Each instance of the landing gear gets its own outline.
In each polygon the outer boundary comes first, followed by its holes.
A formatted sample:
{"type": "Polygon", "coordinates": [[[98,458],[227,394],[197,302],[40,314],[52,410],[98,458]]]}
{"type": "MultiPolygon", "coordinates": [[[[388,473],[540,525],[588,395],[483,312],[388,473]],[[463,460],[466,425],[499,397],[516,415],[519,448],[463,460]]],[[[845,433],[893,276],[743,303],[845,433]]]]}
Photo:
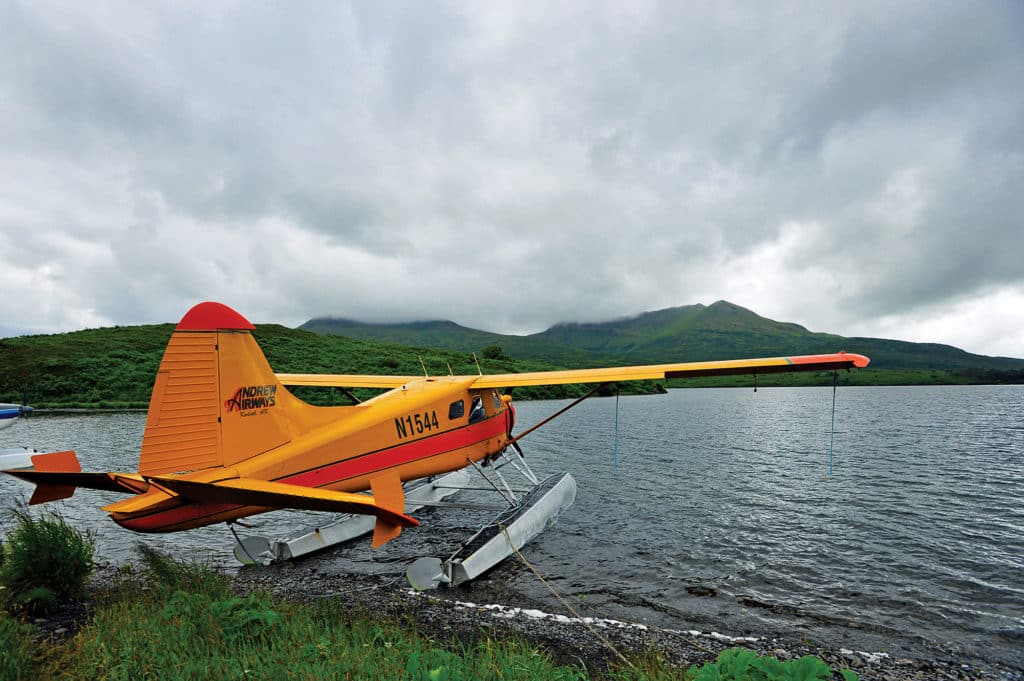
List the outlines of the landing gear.
{"type": "MultiPolygon", "coordinates": [[[[431,557],[421,558],[408,567],[406,575],[413,587],[420,590],[436,588],[441,585],[455,586],[477,578],[516,552],[551,525],[575,501],[576,483],[569,473],[558,473],[539,481],[517,448],[514,454],[508,448],[482,465],[469,461],[466,468],[416,484],[405,490],[407,514],[425,506],[497,510],[498,514],[446,560],[431,557]],[[447,502],[448,497],[465,490],[490,491],[497,497],[494,504],[447,502]],[[511,485],[501,471],[509,466],[527,485],[511,485]]],[[[373,531],[373,516],[346,515],[329,524],[293,538],[270,541],[267,537],[252,536],[237,540],[234,553],[240,563],[266,565],[289,560],[360,537],[373,531]]]]}

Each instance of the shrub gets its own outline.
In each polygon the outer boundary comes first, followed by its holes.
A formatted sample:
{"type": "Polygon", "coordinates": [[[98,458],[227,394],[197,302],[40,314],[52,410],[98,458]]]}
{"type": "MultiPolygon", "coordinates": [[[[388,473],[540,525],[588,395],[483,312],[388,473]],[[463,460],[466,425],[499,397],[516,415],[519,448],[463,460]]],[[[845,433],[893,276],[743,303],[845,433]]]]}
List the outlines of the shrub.
{"type": "Polygon", "coordinates": [[[3,560],[0,564],[0,586],[4,587],[8,604],[34,613],[50,611],[55,608],[59,599],[75,599],[84,595],[85,583],[93,568],[94,540],[90,534],[81,532],[70,526],[57,514],[35,518],[23,511],[14,511],[16,524],[3,546],[3,560]]]}
{"type": "MultiPolygon", "coordinates": [[[[805,656],[798,659],[782,661],[770,656],[759,657],[756,653],[742,648],[733,648],[721,652],[715,663],[709,662],[700,667],[691,666],[685,677],[689,681],[827,681],[833,678],[832,671],[826,663],[814,656],[805,656]]],[[[853,671],[843,669],[839,673],[845,681],[857,681],[858,677],[853,671]]]]}

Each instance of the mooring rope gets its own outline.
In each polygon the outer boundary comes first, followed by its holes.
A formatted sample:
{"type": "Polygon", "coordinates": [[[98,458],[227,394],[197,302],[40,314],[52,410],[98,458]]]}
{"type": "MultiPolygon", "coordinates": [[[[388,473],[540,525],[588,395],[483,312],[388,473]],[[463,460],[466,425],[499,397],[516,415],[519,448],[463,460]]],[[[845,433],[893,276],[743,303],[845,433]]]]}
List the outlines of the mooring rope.
{"type": "Polygon", "coordinates": [[[833,395],[831,421],[830,445],[829,454],[829,463],[828,474],[831,478],[833,467],[833,451],[835,428],[835,414],[836,394],[838,378],[838,372],[834,370],[833,375],[834,379],[833,384],[833,395]]]}
{"type": "Polygon", "coordinates": [[[235,531],[233,522],[226,522],[235,539],[236,543],[242,550],[245,555],[251,560],[253,564],[257,564],[259,561],[253,556],[250,553],[235,531]]]}
{"type": "Polygon", "coordinates": [[[577,620],[584,624],[601,643],[610,650],[625,664],[636,672],[636,666],[626,658],[612,643],[598,632],[596,628],[575,610],[541,574],[532,564],[515,546],[504,525],[498,524],[510,548],[518,558],[577,620]]]}
{"type": "Polygon", "coordinates": [[[618,452],[619,430],[619,394],[620,392],[618,384],[616,384],[616,399],[615,403],[614,436],[613,465],[616,470],[618,466],[618,452]]]}

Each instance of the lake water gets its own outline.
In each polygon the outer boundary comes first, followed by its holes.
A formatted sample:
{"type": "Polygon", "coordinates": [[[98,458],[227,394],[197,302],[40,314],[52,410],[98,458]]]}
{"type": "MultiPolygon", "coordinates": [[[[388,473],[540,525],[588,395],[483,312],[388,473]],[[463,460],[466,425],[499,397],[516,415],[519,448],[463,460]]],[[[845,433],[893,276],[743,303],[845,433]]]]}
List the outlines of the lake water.
{"type": "MultiPolygon", "coordinates": [[[[965,656],[1024,668],[1024,392],[1021,386],[840,388],[837,395],[832,475],[828,473],[832,393],[831,388],[784,388],[673,390],[667,395],[620,398],[617,442],[615,398],[592,399],[521,441],[529,461],[538,475],[568,469],[580,487],[575,505],[524,553],[562,593],[581,597],[584,611],[680,629],[714,630],[733,635],[801,635],[837,646],[907,655],[965,656]]],[[[0,446],[25,445],[47,450],[75,448],[86,470],[135,470],[145,415],[129,414],[35,416],[1,433],[0,446]]],[[[69,519],[96,532],[100,561],[131,561],[139,541],[181,555],[200,555],[229,566],[232,537],[223,525],[170,535],[135,535],[114,525],[98,507],[119,497],[109,493],[84,490],[56,507],[69,519]]],[[[418,515],[425,523],[373,554],[365,541],[316,558],[344,569],[398,574],[418,555],[447,556],[487,516],[431,510],[418,515]]],[[[508,563],[496,573],[510,591],[541,601],[552,599],[526,568],[508,563]]],[[[299,525],[322,522],[318,515],[281,511],[261,517],[259,534],[282,537],[299,525]]],[[[517,404],[520,431],[566,404],[557,400],[517,404]]],[[[0,482],[5,506],[28,495],[30,486],[7,478],[0,482]]]]}

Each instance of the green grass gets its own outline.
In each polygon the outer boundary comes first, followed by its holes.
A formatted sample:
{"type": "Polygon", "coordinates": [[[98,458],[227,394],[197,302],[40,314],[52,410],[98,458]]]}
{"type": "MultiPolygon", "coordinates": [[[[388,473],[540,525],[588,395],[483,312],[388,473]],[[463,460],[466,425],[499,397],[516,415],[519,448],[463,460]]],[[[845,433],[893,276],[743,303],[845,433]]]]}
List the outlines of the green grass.
{"type": "Polygon", "coordinates": [[[235,595],[226,576],[199,562],[179,562],[155,551],[144,551],[141,578],[128,577],[98,604],[92,621],[67,642],[52,649],[40,663],[45,678],[121,681],[148,679],[175,681],[179,679],[422,679],[432,681],[466,679],[586,679],[581,668],[553,664],[549,656],[522,642],[484,639],[474,644],[434,640],[421,635],[405,621],[391,621],[371,613],[352,613],[334,600],[305,604],[282,601],[261,593],[235,595]]]}
{"type": "Polygon", "coordinates": [[[13,610],[23,610],[33,613],[44,613],[56,609],[58,602],[82,597],[85,593],[85,583],[93,568],[94,541],[90,535],[81,533],[56,515],[34,517],[21,510],[14,510],[15,525],[2,546],[2,561],[0,565],[0,584],[3,588],[0,603],[13,610]]]}
{"type": "Polygon", "coordinates": [[[38,679],[38,665],[35,652],[36,646],[33,639],[35,632],[34,628],[0,612],[0,679],[7,681],[27,681],[31,679],[38,679]]]}
{"type": "Polygon", "coordinates": [[[456,642],[447,647],[420,636],[406,627],[352,614],[331,603],[297,606],[259,595],[223,598],[201,593],[177,591],[166,601],[154,602],[151,598],[123,599],[99,610],[92,623],[67,644],[49,665],[53,679],[100,679],[132,681],[139,679],[381,679],[584,679],[579,668],[554,666],[547,657],[522,644],[487,641],[464,647],[456,642]]]}

